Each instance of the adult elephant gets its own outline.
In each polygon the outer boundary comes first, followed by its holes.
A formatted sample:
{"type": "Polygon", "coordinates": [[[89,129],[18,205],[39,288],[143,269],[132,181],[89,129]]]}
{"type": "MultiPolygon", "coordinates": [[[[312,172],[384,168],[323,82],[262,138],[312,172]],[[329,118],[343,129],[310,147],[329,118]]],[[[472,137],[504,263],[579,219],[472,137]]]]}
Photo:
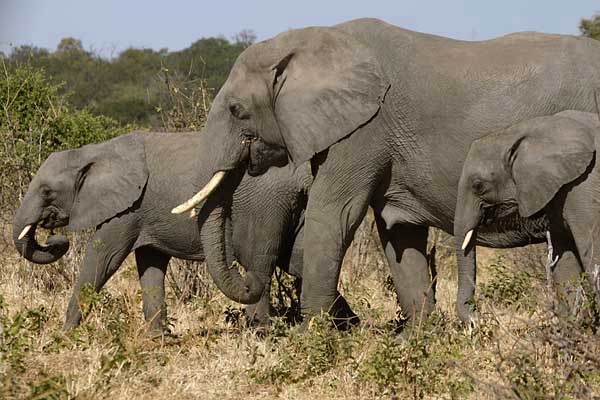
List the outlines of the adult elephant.
{"type": "MultiPolygon", "coordinates": [[[[63,235],[52,235],[45,246],[38,245],[35,236],[37,226],[48,229],[66,226],[72,230],[97,228],[88,246],[67,312],[65,330],[77,326],[82,317],[79,305],[80,289],[87,284],[97,292],[121,265],[129,253],[134,251],[143,294],[144,314],[154,330],[162,330],[166,325],[166,307],[164,299],[164,278],[170,257],[204,262],[208,250],[201,245],[197,220],[168,214],[169,208],[194,194],[194,184],[190,171],[195,168],[210,174],[196,152],[198,147],[208,148],[211,138],[205,133],[187,133],[175,134],[134,132],[102,143],[51,154],[37,172],[14,218],[13,232],[16,249],[30,261],[42,264],[54,262],[66,253],[69,243],[63,235]]],[[[229,264],[225,265],[208,262],[208,268],[218,287],[232,299],[249,304],[259,302],[252,310],[258,320],[263,320],[268,316],[269,304],[268,282],[276,264],[296,275],[302,274],[301,232],[307,191],[312,179],[307,165],[293,173],[289,167],[271,169],[268,173],[258,178],[239,175],[230,182],[236,187],[230,203],[225,233],[230,240],[221,244],[227,248],[229,264]],[[235,257],[249,268],[244,278],[230,264],[235,257]]],[[[199,213],[200,232],[204,231],[205,213],[199,213]]],[[[201,172],[195,178],[202,179],[201,172]]],[[[223,190],[234,190],[224,186],[223,190]]]]}
{"type": "MultiPolygon", "coordinates": [[[[452,232],[458,180],[469,144],[485,132],[509,126],[522,120],[567,109],[594,111],[593,91],[600,86],[600,44],[592,39],[536,33],[520,33],[480,42],[465,42],[406,30],[375,19],[359,19],[331,27],[313,27],[289,31],[247,48],[238,58],[208,115],[207,130],[214,139],[208,150],[214,156],[212,187],[223,181],[229,172],[243,165],[252,175],[264,172],[268,166],[285,164],[288,160],[297,166],[310,159],[314,178],[307,206],[304,253],[305,266],[301,300],[304,314],[312,315],[329,309],[334,302],[342,258],[369,204],[373,205],[401,305],[408,314],[428,315],[434,305],[425,250],[428,225],[452,232]]],[[[515,227],[498,227],[495,231],[479,232],[478,244],[501,247],[516,246],[544,240],[544,233],[515,227]]],[[[471,280],[458,295],[460,316],[469,316],[468,302],[474,284],[471,280]]],[[[173,212],[183,212],[211,191],[206,190],[173,212]]],[[[460,275],[461,283],[469,277],[460,275]]]]}

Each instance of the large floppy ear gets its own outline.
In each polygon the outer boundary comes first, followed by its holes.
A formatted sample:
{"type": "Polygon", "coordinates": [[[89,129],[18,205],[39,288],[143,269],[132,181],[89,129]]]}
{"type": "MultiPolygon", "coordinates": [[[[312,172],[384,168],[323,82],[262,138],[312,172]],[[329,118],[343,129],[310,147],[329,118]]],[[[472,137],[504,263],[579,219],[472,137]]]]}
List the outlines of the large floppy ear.
{"type": "Polygon", "coordinates": [[[556,119],[544,124],[534,131],[526,134],[517,139],[510,150],[507,158],[514,182],[516,186],[516,198],[521,216],[528,217],[536,213],[546,206],[559,190],[563,186],[582,176],[594,160],[595,150],[593,133],[589,128],[576,121],[564,118],[556,119]]]}
{"type": "Polygon", "coordinates": [[[280,55],[279,61],[271,67],[272,71],[273,97],[275,113],[283,141],[292,162],[297,166],[352,133],[372,118],[379,110],[389,86],[378,61],[370,49],[352,36],[336,28],[307,28],[283,33],[274,38],[271,43],[280,55]]]}
{"type": "Polygon", "coordinates": [[[144,144],[142,133],[135,132],[115,138],[104,143],[88,145],[76,150],[72,150],[69,164],[78,169],[75,185],[74,200],[69,219],[69,228],[73,230],[80,230],[95,227],[132,206],[140,197],[145,187],[149,173],[146,163],[144,144]]]}

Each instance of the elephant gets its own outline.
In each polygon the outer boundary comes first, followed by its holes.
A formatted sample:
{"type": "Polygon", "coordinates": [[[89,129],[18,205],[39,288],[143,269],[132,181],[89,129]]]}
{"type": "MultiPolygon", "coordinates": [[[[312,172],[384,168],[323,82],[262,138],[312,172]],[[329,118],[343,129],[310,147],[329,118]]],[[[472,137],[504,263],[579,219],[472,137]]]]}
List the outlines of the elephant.
{"type": "MultiPolygon", "coordinates": [[[[172,211],[181,214],[210,196],[211,189],[232,180],[231,172],[243,167],[251,175],[262,175],[269,167],[290,164],[295,168],[310,160],[313,179],[305,213],[304,262],[301,302],[306,321],[323,311],[333,313],[342,259],[369,205],[374,209],[380,235],[403,313],[425,319],[434,308],[434,290],[426,253],[428,227],[436,227],[452,234],[459,176],[470,143],[487,132],[506,127],[521,121],[570,109],[590,112],[594,110],[593,88],[600,86],[600,42],[588,38],[528,32],[512,34],[491,40],[466,42],[408,30],[368,17],[329,27],[312,27],[290,30],[246,48],[236,60],[227,79],[215,98],[208,115],[206,129],[214,139],[210,144],[212,177],[198,194],[172,211]]],[[[477,244],[494,247],[507,247],[545,241],[545,230],[498,226],[477,236],[477,244]]],[[[459,293],[459,315],[469,311],[468,293],[459,293]]],[[[211,215],[223,214],[222,208],[209,208],[211,215]]]]}
{"type": "MultiPolygon", "coordinates": [[[[69,243],[65,236],[52,234],[44,247],[36,241],[36,228],[54,229],[65,225],[71,230],[97,228],[86,249],[84,260],[69,303],[64,328],[68,330],[78,325],[82,317],[79,302],[80,291],[86,284],[99,291],[132,251],[134,252],[143,296],[143,311],[152,331],[168,332],[164,285],[167,265],[171,257],[200,261],[206,260],[206,248],[201,245],[200,235],[205,217],[201,212],[195,220],[170,214],[166,211],[192,194],[194,184],[190,171],[202,168],[203,161],[197,157],[196,148],[207,146],[212,139],[205,133],[152,133],[134,132],[97,144],[86,145],[78,149],[52,153],[39,169],[32,181],[14,218],[13,231],[14,244],[22,256],[35,263],[44,264],[56,261],[68,251],[69,243]]],[[[288,167],[274,168],[260,177],[239,176],[231,202],[226,234],[230,239],[227,243],[228,268],[208,262],[208,270],[218,286],[236,300],[248,304],[260,302],[248,312],[261,322],[269,315],[269,285],[254,285],[254,281],[268,281],[276,264],[299,277],[302,272],[302,232],[306,194],[312,180],[308,166],[304,166],[294,172],[288,167]],[[229,268],[234,257],[249,268],[243,279],[236,268],[229,268]],[[248,289],[231,296],[230,279],[248,289]]]]}
{"type": "Polygon", "coordinates": [[[482,227],[495,223],[521,225],[536,223],[549,231],[553,252],[559,260],[566,259],[553,270],[553,280],[558,283],[564,299],[568,297],[568,284],[583,273],[587,278],[590,288],[598,292],[600,260],[594,246],[600,239],[598,227],[600,184],[600,172],[595,164],[600,135],[600,122],[597,114],[568,110],[549,116],[536,117],[482,137],[471,144],[459,182],[454,228],[455,238],[465,238],[457,252],[458,259],[468,258],[459,262],[459,274],[468,277],[460,284],[470,284],[469,292],[474,291],[476,272],[474,240],[482,227]]]}

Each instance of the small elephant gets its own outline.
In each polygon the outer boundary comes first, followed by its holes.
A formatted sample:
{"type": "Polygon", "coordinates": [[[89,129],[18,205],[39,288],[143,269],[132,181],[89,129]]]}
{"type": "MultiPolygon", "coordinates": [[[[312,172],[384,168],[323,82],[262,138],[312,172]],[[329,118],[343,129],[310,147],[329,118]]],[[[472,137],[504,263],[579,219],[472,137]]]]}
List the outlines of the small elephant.
{"type": "Polygon", "coordinates": [[[460,319],[464,322],[470,322],[476,275],[475,242],[478,232],[485,229],[493,223],[500,226],[523,226],[535,224],[549,232],[554,254],[558,256],[558,262],[553,271],[553,280],[564,290],[568,282],[584,273],[593,289],[597,289],[599,259],[594,247],[600,239],[598,228],[598,200],[600,193],[600,172],[596,166],[597,139],[600,134],[600,123],[596,114],[577,111],[564,111],[554,115],[535,118],[519,123],[501,131],[485,136],[471,144],[460,178],[455,216],[454,232],[457,242],[458,270],[458,289],[457,308],[460,319]]]}
{"type": "MultiPolygon", "coordinates": [[[[196,176],[203,159],[198,158],[197,149],[211,139],[204,133],[184,133],[178,134],[133,132],[102,143],[83,146],[78,149],[53,153],[43,164],[32,181],[14,219],[13,232],[15,246],[22,255],[32,262],[43,264],[54,262],[68,251],[69,242],[63,235],[51,235],[44,247],[35,240],[36,226],[51,230],[66,225],[70,230],[97,229],[87,247],[83,264],[68,307],[64,329],[70,329],[79,324],[82,317],[78,300],[80,289],[88,283],[98,292],[121,265],[129,253],[134,252],[143,294],[143,308],[145,317],[155,331],[166,331],[166,307],[164,299],[164,278],[170,257],[200,261],[207,259],[198,233],[203,229],[203,213],[198,214],[198,219],[172,215],[167,210],[190,196],[197,185],[192,179],[191,172],[196,176]]],[[[228,263],[225,267],[207,261],[209,272],[221,289],[237,283],[247,289],[247,293],[239,293],[234,299],[248,304],[260,301],[251,312],[260,320],[266,319],[269,309],[269,286],[255,285],[255,281],[269,281],[274,267],[278,265],[298,276],[302,273],[302,249],[294,249],[295,242],[301,246],[301,233],[306,196],[311,180],[308,166],[293,172],[288,168],[273,168],[264,176],[253,178],[239,174],[225,231],[228,263]],[[234,257],[249,268],[243,278],[235,268],[229,268],[234,257]]]]}

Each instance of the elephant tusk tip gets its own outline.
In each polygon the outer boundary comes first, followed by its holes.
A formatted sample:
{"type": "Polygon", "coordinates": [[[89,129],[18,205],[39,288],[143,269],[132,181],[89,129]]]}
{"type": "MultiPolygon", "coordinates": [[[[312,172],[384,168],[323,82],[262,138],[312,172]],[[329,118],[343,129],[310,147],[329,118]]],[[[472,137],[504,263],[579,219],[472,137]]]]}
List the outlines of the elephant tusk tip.
{"type": "Polygon", "coordinates": [[[22,240],[27,234],[31,228],[33,226],[31,225],[27,225],[18,236],[18,240],[22,240]]]}
{"type": "Polygon", "coordinates": [[[186,204],[182,204],[172,209],[171,212],[173,214],[181,214],[185,212],[189,209],[186,204]]]}
{"type": "Polygon", "coordinates": [[[465,250],[467,248],[471,241],[474,231],[472,228],[471,230],[469,230],[465,236],[464,240],[461,247],[461,250],[465,250]]]}

